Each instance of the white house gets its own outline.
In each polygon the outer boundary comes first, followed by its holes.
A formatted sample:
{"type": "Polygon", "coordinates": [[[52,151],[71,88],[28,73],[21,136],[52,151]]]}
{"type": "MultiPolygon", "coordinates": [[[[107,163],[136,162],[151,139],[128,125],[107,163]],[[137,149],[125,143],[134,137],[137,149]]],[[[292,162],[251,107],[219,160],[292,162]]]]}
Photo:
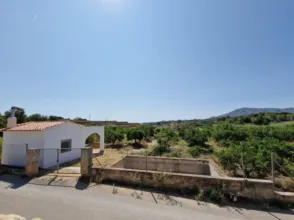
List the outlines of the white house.
{"type": "Polygon", "coordinates": [[[40,148],[40,167],[45,169],[57,165],[57,154],[59,154],[59,159],[60,163],[68,162],[69,161],[80,158],[81,154],[81,148],[87,146],[85,142],[88,136],[94,133],[98,134],[100,137],[100,150],[104,150],[104,127],[87,127],[68,121],[56,121],[34,122],[29,122],[18,125],[13,113],[12,117],[8,118],[7,128],[0,130],[3,134],[2,158],[1,163],[5,165],[24,167],[26,162],[26,145],[30,148],[40,148]],[[59,153],[56,151],[59,150],[59,153]]]}

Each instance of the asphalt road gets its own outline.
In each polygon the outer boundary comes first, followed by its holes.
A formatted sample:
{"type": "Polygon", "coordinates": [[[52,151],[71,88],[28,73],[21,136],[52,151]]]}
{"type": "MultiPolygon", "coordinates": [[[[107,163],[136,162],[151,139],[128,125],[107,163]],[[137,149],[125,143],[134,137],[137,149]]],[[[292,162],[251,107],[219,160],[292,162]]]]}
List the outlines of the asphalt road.
{"type": "Polygon", "coordinates": [[[119,188],[117,193],[113,195],[113,187],[100,185],[87,188],[81,185],[77,187],[77,183],[58,183],[54,186],[47,184],[46,180],[40,180],[28,182],[25,180],[9,176],[0,176],[0,214],[16,214],[30,219],[38,217],[47,220],[59,220],[63,219],[80,220],[85,219],[89,220],[94,219],[107,219],[116,220],[137,219],[144,220],[150,219],[154,220],[158,219],[162,220],[187,219],[216,219],[220,220],[237,219],[264,219],[269,220],[273,219],[277,220],[294,220],[294,214],[274,213],[259,211],[236,209],[236,210],[228,207],[220,208],[216,206],[206,206],[208,205],[197,206],[195,201],[189,202],[181,200],[182,206],[174,205],[166,205],[165,202],[155,202],[152,196],[145,192],[141,199],[135,198],[131,193],[130,189],[119,188]]]}

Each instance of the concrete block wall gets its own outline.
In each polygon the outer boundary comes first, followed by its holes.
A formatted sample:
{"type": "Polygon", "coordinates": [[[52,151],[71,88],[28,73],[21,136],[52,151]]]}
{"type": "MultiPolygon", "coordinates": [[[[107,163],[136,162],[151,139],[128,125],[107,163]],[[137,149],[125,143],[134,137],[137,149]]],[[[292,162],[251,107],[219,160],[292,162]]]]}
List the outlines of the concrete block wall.
{"type": "Polygon", "coordinates": [[[27,149],[26,152],[26,165],[25,167],[26,175],[32,177],[37,175],[39,171],[40,155],[40,149],[27,149]]]}
{"type": "Polygon", "coordinates": [[[209,162],[204,160],[186,159],[182,159],[162,157],[157,157],[131,156],[127,156],[120,161],[113,165],[112,167],[129,169],[146,170],[158,171],[167,172],[181,173],[192,174],[207,175],[211,175],[210,167],[209,162]]]}
{"type": "Polygon", "coordinates": [[[93,179],[98,179],[104,181],[109,181],[118,182],[126,184],[132,184],[160,188],[185,189],[199,188],[200,189],[211,189],[213,188],[220,189],[227,193],[241,193],[242,196],[247,197],[251,199],[264,199],[269,200],[275,198],[274,191],[274,185],[271,181],[267,180],[261,180],[237,178],[221,177],[214,177],[202,175],[194,175],[174,173],[166,173],[155,171],[146,171],[130,169],[116,168],[99,168],[93,167],[91,170],[91,175],[93,179]]]}

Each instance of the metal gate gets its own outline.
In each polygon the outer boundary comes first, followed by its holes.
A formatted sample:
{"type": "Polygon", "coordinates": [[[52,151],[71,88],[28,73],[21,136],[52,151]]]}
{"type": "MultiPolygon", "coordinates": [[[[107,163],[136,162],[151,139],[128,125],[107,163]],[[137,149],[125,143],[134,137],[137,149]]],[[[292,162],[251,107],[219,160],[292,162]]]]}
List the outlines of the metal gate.
{"type": "Polygon", "coordinates": [[[80,167],[81,151],[83,148],[47,148],[43,149],[40,149],[40,162],[39,166],[43,171],[48,172],[56,173],[71,174],[80,174],[80,167]]]}

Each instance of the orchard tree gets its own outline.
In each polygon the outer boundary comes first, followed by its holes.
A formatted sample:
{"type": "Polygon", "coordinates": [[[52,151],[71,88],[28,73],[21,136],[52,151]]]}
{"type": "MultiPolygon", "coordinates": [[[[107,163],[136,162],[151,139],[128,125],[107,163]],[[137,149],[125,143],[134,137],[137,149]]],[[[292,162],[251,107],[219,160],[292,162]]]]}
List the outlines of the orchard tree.
{"type": "Polygon", "coordinates": [[[0,115],[0,128],[5,128],[6,126],[6,122],[7,124],[6,119],[5,117],[1,115],[1,112],[0,115]]]}
{"type": "Polygon", "coordinates": [[[120,142],[124,139],[124,135],[123,134],[120,130],[115,127],[108,127],[108,125],[105,129],[105,142],[108,143],[112,143],[112,145],[115,145],[116,141],[120,141],[120,142]]]}
{"type": "Polygon", "coordinates": [[[49,121],[55,121],[62,120],[65,118],[58,116],[50,115],[49,117],[49,121]]]}
{"type": "Polygon", "coordinates": [[[35,113],[37,114],[33,114],[29,116],[28,116],[26,120],[29,121],[48,121],[48,117],[40,114],[35,113]]]}
{"type": "Polygon", "coordinates": [[[188,129],[185,131],[184,138],[189,144],[191,146],[206,146],[206,141],[207,143],[208,139],[206,132],[198,128],[194,129],[188,129]]]}
{"type": "Polygon", "coordinates": [[[138,129],[134,128],[135,129],[130,129],[127,133],[127,138],[129,141],[134,140],[135,140],[136,143],[138,139],[139,141],[143,140],[144,136],[144,132],[138,129]]]}
{"type": "MultiPolygon", "coordinates": [[[[25,110],[22,108],[17,107],[16,109],[15,116],[17,119],[17,123],[20,123],[18,124],[26,122],[26,119],[27,117],[25,113],[25,110]]],[[[4,113],[6,120],[9,116],[10,118],[11,112],[11,111],[7,111],[4,113]]]]}

